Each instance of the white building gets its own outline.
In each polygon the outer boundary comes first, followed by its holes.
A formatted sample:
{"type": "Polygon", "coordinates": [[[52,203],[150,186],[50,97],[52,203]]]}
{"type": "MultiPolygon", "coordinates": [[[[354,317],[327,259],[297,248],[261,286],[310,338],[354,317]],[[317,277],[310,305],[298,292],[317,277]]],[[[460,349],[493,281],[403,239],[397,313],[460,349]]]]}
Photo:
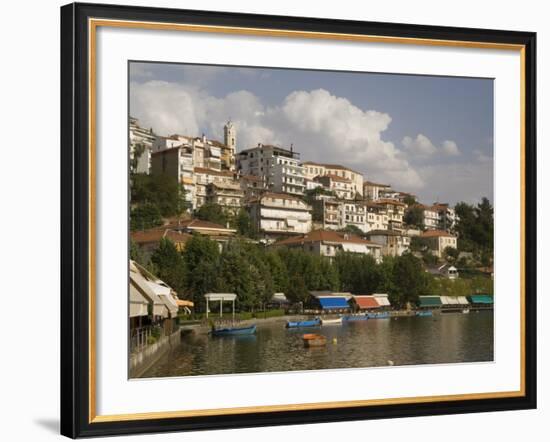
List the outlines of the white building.
{"type": "Polygon", "coordinates": [[[440,258],[442,258],[444,254],[444,250],[448,247],[457,249],[457,237],[445,231],[437,230],[428,230],[430,231],[423,232],[420,236],[424,241],[431,253],[440,258]]]}
{"type": "Polygon", "coordinates": [[[156,141],[158,147],[163,142],[166,147],[165,149],[153,151],[151,155],[151,173],[157,175],[163,174],[174,178],[178,183],[182,184],[185,190],[185,199],[193,207],[196,199],[193,166],[193,153],[190,146],[182,143],[178,140],[162,137],[158,137],[156,141]]]}
{"type": "Polygon", "coordinates": [[[348,200],[352,200],[355,196],[355,186],[350,179],[342,177],[337,175],[331,174],[327,174],[323,175],[320,175],[314,178],[314,181],[321,183],[323,187],[335,194],[337,198],[348,200]]]}
{"type": "Polygon", "coordinates": [[[419,204],[414,207],[419,207],[422,211],[422,221],[423,225],[426,230],[434,230],[438,229],[439,223],[439,214],[437,210],[433,206],[429,206],[421,204],[419,204]]]}
{"type": "Polygon", "coordinates": [[[307,233],[311,230],[312,222],[311,207],[299,198],[287,194],[266,192],[257,199],[250,202],[249,209],[252,220],[258,230],[268,235],[287,234],[302,234],[307,233]]]}
{"type": "Polygon", "coordinates": [[[381,247],[382,256],[400,256],[410,248],[410,238],[407,236],[397,231],[389,230],[374,230],[367,233],[367,238],[375,243],[379,244],[381,247]]]}
{"type": "Polygon", "coordinates": [[[279,247],[297,248],[309,253],[321,256],[332,258],[339,252],[347,252],[370,255],[379,263],[381,259],[381,251],[382,247],[378,244],[351,234],[335,232],[328,230],[316,230],[307,234],[296,237],[288,238],[277,242],[272,246],[279,247]]]}
{"type": "Polygon", "coordinates": [[[435,202],[433,208],[438,214],[438,228],[450,232],[454,230],[458,221],[459,220],[454,208],[450,207],[448,203],[441,203],[435,202]]]}
{"type": "Polygon", "coordinates": [[[286,193],[296,195],[303,195],[306,187],[304,173],[304,168],[299,165],[299,154],[293,151],[292,146],[290,150],[271,145],[264,145],[259,143],[257,147],[241,151],[237,155],[237,170],[243,175],[254,175],[263,178],[269,191],[286,193]]]}
{"type": "Polygon", "coordinates": [[[200,167],[194,167],[193,172],[193,177],[195,189],[195,197],[193,201],[193,209],[198,209],[210,199],[212,201],[214,196],[217,192],[212,193],[208,191],[208,186],[213,183],[221,186],[225,186],[227,185],[236,189],[238,188],[240,206],[242,199],[242,192],[236,175],[234,172],[227,170],[219,170],[200,167]]]}
{"type": "Polygon", "coordinates": [[[366,180],[363,185],[363,194],[365,199],[371,201],[377,201],[380,197],[380,192],[386,189],[390,189],[391,187],[390,185],[371,182],[366,180]]]}
{"type": "Polygon", "coordinates": [[[129,122],[130,164],[130,169],[132,173],[142,173],[149,174],[151,167],[151,153],[153,149],[153,143],[155,139],[155,136],[152,129],[146,129],[139,126],[139,120],[130,116],[129,122]]]}
{"type": "Polygon", "coordinates": [[[304,175],[308,180],[312,180],[316,177],[326,175],[332,175],[349,180],[351,188],[352,195],[350,199],[354,198],[356,194],[363,196],[363,176],[362,174],[342,165],[328,164],[324,164],[309,161],[301,163],[304,169],[304,175]]]}

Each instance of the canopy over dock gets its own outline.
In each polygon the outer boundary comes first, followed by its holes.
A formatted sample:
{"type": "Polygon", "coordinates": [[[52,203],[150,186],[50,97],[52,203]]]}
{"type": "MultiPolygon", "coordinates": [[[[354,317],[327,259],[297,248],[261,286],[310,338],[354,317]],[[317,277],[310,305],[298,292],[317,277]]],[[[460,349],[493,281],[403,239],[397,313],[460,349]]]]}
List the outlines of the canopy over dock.
{"type": "Polygon", "coordinates": [[[208,293],[204,295],[206,302],[206,316],[208,319],[209,311],[209,302],[215,302],[219,301],[220,305],[220,318],[223,314],[223,302],[225,301],[232,302],[232,315],[234,319],[235,313],[235,302],[237,295],[230,293],[208,293]]]}

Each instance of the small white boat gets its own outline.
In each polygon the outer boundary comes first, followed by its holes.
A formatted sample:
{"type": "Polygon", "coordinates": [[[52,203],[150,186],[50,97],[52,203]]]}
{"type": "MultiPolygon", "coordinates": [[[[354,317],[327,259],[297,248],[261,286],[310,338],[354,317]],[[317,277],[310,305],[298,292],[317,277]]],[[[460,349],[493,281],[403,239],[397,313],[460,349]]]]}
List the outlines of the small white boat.
{"type": "Polygon", "coordinates": [[[342,324],[342,317],[338,317],[340,318],[322,318],[321,321],[321,325],[325,326],[326,325],[338,325],[342,324]]]}
{"type": "Polygon", "coordinates": [[[463,314],[467,314],[471,312],[470,311],[469,309],[463,309],[462,312],[463,314]]]}

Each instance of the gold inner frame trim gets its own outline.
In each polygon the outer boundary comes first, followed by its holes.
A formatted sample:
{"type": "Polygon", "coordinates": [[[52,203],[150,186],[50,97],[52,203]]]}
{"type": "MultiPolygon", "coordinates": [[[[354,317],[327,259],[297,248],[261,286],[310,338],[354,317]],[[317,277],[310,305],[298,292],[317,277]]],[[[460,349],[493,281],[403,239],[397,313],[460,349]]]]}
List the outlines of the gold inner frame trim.
{"type": "Polygon", "coordinates": [[[433,402],[506,398],[521,397],[525,396],[525,189],[525,126],[526,89],[525,78],[525,46],[520,44],[503,44],[499,43],[383,36],[255,28],[170,23],[146,22],[90,18],[88,22],[89,48],[89,190],[89,293],[89,423],[94,423],[207,416],[247,414],[247,413],[315,410],[383,405],[411,404],[433,402]],[[486,49],[518,51],[520,55],[520,179],[521,207],[520,247],[520,391],[476,393],[344,401],[225,408],[103,415],[96,415],[96,286],[95,282],[96,266],[96,217],[96,54],[96,31],[99,26],[106,27],[226,34],[249,36],[283,37],[377,43],[486,49]]]}

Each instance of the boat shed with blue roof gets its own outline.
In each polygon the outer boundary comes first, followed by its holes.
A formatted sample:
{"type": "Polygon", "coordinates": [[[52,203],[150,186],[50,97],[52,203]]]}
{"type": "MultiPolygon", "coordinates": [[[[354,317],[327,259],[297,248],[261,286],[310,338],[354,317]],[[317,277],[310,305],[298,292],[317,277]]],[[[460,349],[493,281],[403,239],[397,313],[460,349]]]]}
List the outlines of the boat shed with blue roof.
{"type": "Polygon", "coordinates": [[[352,294],[345,292],[317,291],[313,291],[309,293],[312,296],[311,301],[311,306],[324,312],[345,312],[350,311],[351,307],[348,301],[352,298],[352,294]]]}

